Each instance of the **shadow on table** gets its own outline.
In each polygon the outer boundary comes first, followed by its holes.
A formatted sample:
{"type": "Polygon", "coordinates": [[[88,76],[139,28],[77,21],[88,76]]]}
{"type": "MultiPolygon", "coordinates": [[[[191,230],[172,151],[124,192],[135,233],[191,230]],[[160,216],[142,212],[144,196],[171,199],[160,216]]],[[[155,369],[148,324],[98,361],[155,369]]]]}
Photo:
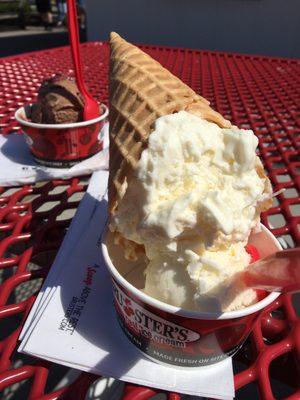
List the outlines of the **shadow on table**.
{"type": "MultiPolygon", "coordinates": [[[[17,180],[22,182],[22,178],[34,176],[36,181],[40,181],[53,179],[53,175],[46,170],[48,169],[37,164],[30,152],[24,136],[23,134],[10,133],[12,134],[5,136],[5,141],[1,147],[2,159],[0,159],[0,165],[8,174],[10,169],[14,168],[14,166],[18,167],[18,176],[17,180]],[[24,174],[19,170],[21,167],[23,171],[24,169],[24,174]],[[28,175],[28,170],[31,172],[28,175]]],[[[11,181],[15,182],[16,181],[14,173],[12,173],[11,181]]]]}
{"type": "Polygon", "coordinates": [[[12,133],[4,137],[5,141],[1,148],[1,152],[2,152],[4,156],[14,163],[31,166],[35,166],[36,164],[30,152],[24,136],[23,134],[12,133]]]}

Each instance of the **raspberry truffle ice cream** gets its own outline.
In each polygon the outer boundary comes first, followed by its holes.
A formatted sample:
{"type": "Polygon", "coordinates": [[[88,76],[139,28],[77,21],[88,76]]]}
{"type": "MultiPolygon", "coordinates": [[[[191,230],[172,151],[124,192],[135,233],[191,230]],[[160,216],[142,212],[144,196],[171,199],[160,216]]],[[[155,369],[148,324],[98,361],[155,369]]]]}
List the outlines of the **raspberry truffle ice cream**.
{"type": "Polygon", "coordinates": [[[37,102],[31,106],[28,117],[33,123],[50,124],[59,124],[74,123],[83,121],[83,111],[84,105],[83,98],[74,80],[71,78],[61,75],[54,75],[56,76],[44,80],[41,85],[38,94],[37,102]]]}

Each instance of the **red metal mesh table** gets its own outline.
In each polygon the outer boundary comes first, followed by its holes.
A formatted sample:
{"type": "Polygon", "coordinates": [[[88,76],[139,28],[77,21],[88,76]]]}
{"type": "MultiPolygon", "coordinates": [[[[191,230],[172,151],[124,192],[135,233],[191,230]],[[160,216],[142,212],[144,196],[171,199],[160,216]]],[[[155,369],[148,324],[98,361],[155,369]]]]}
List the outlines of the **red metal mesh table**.
{"type": "MultiPolygon", "coordinates": [[[[287,189],[274,200],[273,207],[262,218],[264,224],[291,246],[300,245],[299,191],[300,181],[298,174],[300,166],[299,153],[299,129],[300,61],[294,60],[149,46],[141,47],[198,92],[211,101],[214,108],[240,127],[253,129],[259,139],[259,152],[275,190],[287,189]]],[[[53,399],[58,398],[83,399],[89,386],[98,377],[82,373],[71,385],[52,392],[46,387],[52,364],[43,361],[27,358],[25,364],[20,366],[15,362],[18,335],[23,321],[33,302],[40,283],[45,276],[69,226],[70,220],[70,210],[74,212],[87,186],[88,178],[36,183],[36,185],[10,188],[0,188],[0,270],[2,281],[0,292],[0,389],[7,393],[14,384],[28,379],[28,399],[53,399]],[[12,319],[14,326],[7,331],[6,326],[12,319]],[[24,299],[24,284],[27,295],[24,299]]],[[[257,389],[257,398],[268,400],[278,398],[293,400],[300,399],[299,383],[300,379],[300,321],[293,306],[290,296],[281,296],[278,301],[270,305],[254,326],[253,333],[241,351],[234,357],[235,383],[238,399],[249,398],[248,387],[254,384],[257,389]],[[284,382],[284,388],[278,388],[278,382],[284,382]]],[[[16,108],[35,99],[37,89],[42,79],[56,72],[72,73],[72,65],[68,47],[0,59],[0,126],[2,135],[19,130],[13,116],[16,108]]],[[[81,48],[85,66],[86,79],[93,94],[107,104],[107,84],[109,51],[107,43],[85,43],[81,48]]],[[[150,398],[159,391],[125,384],[123,399],[141,400],[150,398]]],[[[180,395],[169,393],[166,397],[173,400],[181,399],[180,395]]]]}

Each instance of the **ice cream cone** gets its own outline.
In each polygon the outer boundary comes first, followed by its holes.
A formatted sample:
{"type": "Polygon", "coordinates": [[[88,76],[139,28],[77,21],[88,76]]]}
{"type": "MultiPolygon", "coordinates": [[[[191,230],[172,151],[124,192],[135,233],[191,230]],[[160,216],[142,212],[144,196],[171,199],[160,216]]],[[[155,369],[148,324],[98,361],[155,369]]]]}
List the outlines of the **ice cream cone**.
{"type": "MultiPolygon", "coordinates": [[[[110,76],[109,89],[110,111],[110,145],[109,208],[110,216],[114,214],[126,190],[126,182],[134,170],[141,156],[142,151],[147,147],[149,135],[153,129],[153,123],[159,117],[184,110],[217,124],[223,128],[231,128],[231,123],[210,107],[208,101],[197,94],[189,87],[160,64],[138,48],[122,39],[118,34],[113,32],[110,38],[110,76]]],[[[130,259],[134,254],[141,246],[129,241],[116,232],[116,241],[126,249],[130,259]]]]}
{"type": "Polygon", "coordinates": [[[132,172],[141,156],[143,149],[147,147],[147,141],[152,129],[152,125],[158,117],[183,110],[196,114],[223,127],[229,127],[230,123],[210,107],[208,101],[200,96],[151,57],[135,46],[127,42],[116,33],[111,33],[110,44],[111,53],[110,58],[110,84],[109,88],[110,106],[110,172],[109,195],[109,209],[112,214],[123,194],[122,186],[127,176],[132,172]]]}

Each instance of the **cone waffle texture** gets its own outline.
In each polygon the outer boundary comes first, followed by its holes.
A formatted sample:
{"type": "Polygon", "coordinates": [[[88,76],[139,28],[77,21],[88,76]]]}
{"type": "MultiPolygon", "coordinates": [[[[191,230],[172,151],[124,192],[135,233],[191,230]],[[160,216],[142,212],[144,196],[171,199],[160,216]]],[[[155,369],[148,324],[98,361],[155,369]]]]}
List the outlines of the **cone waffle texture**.
{"type": "Polygon", "coordinates": [[[210,107],[208,101],[195,93],[194,91],[148,55],[135,46],[127,42],[116,33],[112,33],[110,40],[110,83],[109,87],[110,105],[110,171],[109,194],[109,210],[113,213],[123,195],[122,184],[136,166],[142,152],[147,146],[148,139],[153,127],[153,123],[158,117],[180,111],[185,110],[216,123],[222,127],[229,127],[230,123],[210,107]]]}

